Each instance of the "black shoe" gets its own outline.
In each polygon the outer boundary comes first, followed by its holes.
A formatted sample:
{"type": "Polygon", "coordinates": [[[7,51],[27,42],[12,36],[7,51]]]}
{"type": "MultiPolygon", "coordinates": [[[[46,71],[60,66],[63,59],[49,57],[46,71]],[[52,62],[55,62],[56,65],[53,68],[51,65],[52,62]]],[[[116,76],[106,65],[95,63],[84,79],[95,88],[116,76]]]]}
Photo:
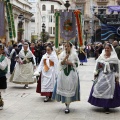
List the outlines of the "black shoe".
{"type": "Polygon", "coordinates": [[[48,102],[50,99],[51,98],[47,97],[44,99],[44,102],[48,102]]]}
{"type": "Polygon", "coordinates": [[[70,110],[69,109],[65,109],[65,114],[71,113],[70,112],[70,110]]]}
{"type": "Polygon", "coordinates": [[[105,113],[107,114],[111,113],[110,112],[109,108],[105,108],[105,113]]]}
{"type": "Polygon", "coordinates": [[[80,65],[81,65],[81,64],[80,63],[80,65]]]}
{"type": "Polygon", "coordinates": [[[29,88],[28,85],[25,85],[24,88],[27,89],[29,88]]]}
{"type": "Polygon", "coordinates": [[[82,64],[83,66],[83,63],[82,64]]]}
{"type": "Polygon", "coordinates": [[[0,109],[3,109],[4,103],[5,102],[1,99],[3,98],[0,98],[0,109]]]}

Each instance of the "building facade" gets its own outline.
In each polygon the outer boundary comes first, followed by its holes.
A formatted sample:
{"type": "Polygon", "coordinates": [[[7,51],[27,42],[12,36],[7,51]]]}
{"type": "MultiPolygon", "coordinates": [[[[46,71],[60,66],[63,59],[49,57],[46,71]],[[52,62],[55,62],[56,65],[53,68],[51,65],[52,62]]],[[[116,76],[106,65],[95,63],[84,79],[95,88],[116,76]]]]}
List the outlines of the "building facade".
{"type": "Polygon", "coordinates": [[[38,33],[36,26],[36,22],[38,18],[37,13],[38,8],[37,10],[38,6],[38,0],[28,0],[28,2],[32,4],[32,8],[31,11],[33,15],[31,19],[31,40],[34,41],[38,39],[37,33],[38,33]]]}
{"type": "MultiPolygon", "coordinates": [[[[108,7],[106,6],[110,6],[119,5],[120,4],[120,0],[73,0],[76,4],[76,8],[80,9],[83,15],[84,21],[84,29],[83,27],[86,41],[90,41],[88,40],[92,38],[90,37],[93,36],[94,32],[98,29],[100,28],[100,23],[98,19],[94,16],[94,13],[97,12],[97,14],[100,10],[100,9],[108,7]]],[[[108,12],[107,10],[106,12],[108,12]]]]}
{"type": "Polygon", "coordinates": [[[42,39],[41,36],[43,22],[45,25],[45,31],[49,33],[50,39],[49,37],[49,41],[54,41],[55,37],[55,21],[54,14],[56,9],[60,9],[62,4],[63,3],[59,0],[40,0],[37,5],[38,12],[37,13],[36,29],[38,37],[38,39],[42,39]]]}
{"type": "MultiPolygon", "coordinates": [[[[11,4],[12,4],[14,20],[15,24],[16,38],[11,39],[15,41],[16,41],[16,42],[23,39],[24,41],[25,39],[30,41],[31,39],[31,26],[30,28],[31,24],[31,17],[34,15],[29,11],[31,11],[31,7],[32,9],[30,2],[29,4],[28,0],[10,0],[11,4]]],[[[6,37],[5,35],[6,42],[9,42],[10,41],[9,36],[8,25],[7,21],[7,17],[5,14],[6,18],[5,16],[6,22],[6,37]]]]}

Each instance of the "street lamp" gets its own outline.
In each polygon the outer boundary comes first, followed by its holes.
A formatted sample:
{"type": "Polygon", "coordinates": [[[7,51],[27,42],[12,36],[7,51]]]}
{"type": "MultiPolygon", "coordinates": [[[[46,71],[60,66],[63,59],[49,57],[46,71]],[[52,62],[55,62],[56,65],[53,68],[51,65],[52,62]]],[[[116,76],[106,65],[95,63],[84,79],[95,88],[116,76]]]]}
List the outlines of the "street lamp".
{"type": "Polygon", "coordinates": [[[23,24],[24,23],[23,20],[25,19],[23,15],[21,13],[18,17],[19,21],[18,26],[18,41],[22,40],[22,35],[24,31],[23,24]]]}
{"type": "Polygon", "coordinates": [[[44,23],[42,25],[42,32],[43,44],[45,40],[44,41],[45,35],[45,29],[46,27],[44,23]]]}
{"type": "Polygon", "coordinates": [[[65,4],[64,5],[66,8],[68,12],[68,8],[70,7],[70,4],[68,0],[67,0],[65,4]]]}

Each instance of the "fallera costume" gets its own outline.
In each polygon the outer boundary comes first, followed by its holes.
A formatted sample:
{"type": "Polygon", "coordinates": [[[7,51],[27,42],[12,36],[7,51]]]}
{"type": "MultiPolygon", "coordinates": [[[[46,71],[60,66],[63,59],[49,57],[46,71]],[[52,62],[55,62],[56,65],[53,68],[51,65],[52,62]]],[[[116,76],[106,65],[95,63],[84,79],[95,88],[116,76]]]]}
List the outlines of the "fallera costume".
{"type": "Polygon", "coordinates": [[[65,50],[60,54],[59,59],[59,65],[58,76],[57,81],[55,85],[54,90],[52,97],[52,99],[58,101],[58,102],[62,101],[61,102],[66,104],[66,107],[68,104],[68,109],[65,110],[68,110],[67,112],[65,111],[65,113],[69,113],[69,106],[70,103],[76,101],[80,101],[80,85],[79,78],[77,70],[79,63],[78,55],[77,55],[76,51],[72,49],[73,47],[71,49],[71,52],[68,58],[68,62],[69,61],[73,63],[73,66],[69,65],[62,65],[61,63],[64,59],[66,55],[67,55],[65,50]]]}
{"type": "Polygon", "coordinates": [[[16,64],[14,72],[11,77],[10,80],[12,82],[18,84],[26,84],[24,85],[32,84],[36,82],[35,78],[33,78],[34,69],[33,66],[36,66],[35,58],[31,51],[30,52],[29,47],[27,51],[26,50],[25,52],[23,47],[19,53],[18,58],[19,56],[18,62],[16,64]]]}
{"type": "Polygon", "coordinates": [[[94,83],[92,88],[91,91],[88,101],[91,104],[95,106],[102,107],[106,109],[111,108],[119,107],[120,105],[120,85],[117,83],[116,83],[115,79],[120,76],[120,63],[116,54],[114,50],[114,47],[113,49],[112,47],[113,51],[112,50],[111,54],[110,58],[105,58],[104,53],[105,55],[105,51],[104,49],[102,53],[99,57],[96,62],[96,65],[94,74],[98,76],[97,77],[95,83],[94,83]]]}
{"type": "Polygon", "coordinates": [[[50,54],[44,54],[38,67],[34,74],[35,75],[39,75],[40,73],[40,75],[37,86],[36,92],[41,94],[41,96],[45,96],[51,98],[54,86],[56,81],[57,73],[58,59],[56,54],[55,51],[51,51],[53,52],[50,54]]]}

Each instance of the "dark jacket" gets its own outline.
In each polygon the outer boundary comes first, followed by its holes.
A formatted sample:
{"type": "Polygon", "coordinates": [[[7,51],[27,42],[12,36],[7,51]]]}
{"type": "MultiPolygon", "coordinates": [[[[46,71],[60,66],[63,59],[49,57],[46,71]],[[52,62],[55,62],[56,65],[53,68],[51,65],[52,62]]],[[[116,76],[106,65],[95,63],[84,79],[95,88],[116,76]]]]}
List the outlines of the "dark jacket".
{"type": "Polygon", "coordinates": [[[120,60],[120,46],[116,46],[115,49],[117,55],[119,60],[120,60]]]}

